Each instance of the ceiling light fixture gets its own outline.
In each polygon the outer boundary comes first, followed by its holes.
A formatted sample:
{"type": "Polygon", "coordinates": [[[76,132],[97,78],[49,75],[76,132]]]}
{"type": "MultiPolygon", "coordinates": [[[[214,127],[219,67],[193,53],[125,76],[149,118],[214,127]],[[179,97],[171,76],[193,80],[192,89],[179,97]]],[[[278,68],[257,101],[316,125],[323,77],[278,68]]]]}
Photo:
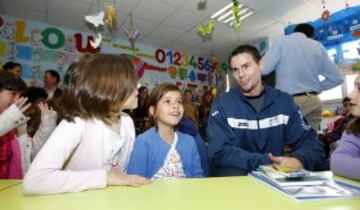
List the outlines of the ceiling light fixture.
{"type": "MultiPolygon", "coordinates": [[[[232,27],[234,24],[233,7],[233,3],[231,3],[214,13],[211,17],[213,19],[214,19],[219,22],[222,23],[226,24],[232,27]]],[[[239,4],[240,14],[241,18],[240,16],[241,21],[248,17],[254,13],[254,10],[242,4],[239,4]]]]}

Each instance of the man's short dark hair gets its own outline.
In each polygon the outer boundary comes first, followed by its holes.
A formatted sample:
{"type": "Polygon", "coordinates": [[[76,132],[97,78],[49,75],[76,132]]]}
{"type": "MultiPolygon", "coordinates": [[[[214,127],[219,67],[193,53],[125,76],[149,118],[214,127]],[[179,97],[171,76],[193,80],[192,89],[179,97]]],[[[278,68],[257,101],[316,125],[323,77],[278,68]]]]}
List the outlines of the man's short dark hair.
{"type": "Polygon", "coordinates": [[[11,73],[4,71],[0,70],[0,92],[4,90],[6,90],[13,91],[22,95],[23,94],[27,91],[27,86],[25,82],[20,78],[18,78],[14,77],[11,73]]]}
{"type": "Polygon", "coordinates": [[[294,32],[299,32],[304,34],[309,38],[313,38],[314,34],[314,27],[311,25],[307,23],[303,23],[299,24],[295,27],[294,32]]]}
{"type": "Polygon", "coordinates": [[[257,48],[253,47],[255,46],[247,45],[243,45],[239,46],[233,50],[228,59],[228,63],[230,66],[230,62],[232,58],[233,57],[239,54],[244,53],[248,53],[252,56],[256,63],[259,63],[261,59],[261,57],[260,53],[257,48]]]}
{"type": "Polygon", "coordinates": [[[345,102],[350,102],[352,100],[348,97],[345,97],[342,101],[343,105],[345,102]]]}
{"type": "Polygon", "coordinates": [[[59,73],[54,70],[50,69],[51,70],[46,70],[45,73],[49,73],[51,76],[56,78],[57,85],[60,81],[60,75],[58,74],[59,73]]]}
{"type": "Polygon", "coordinates": [[[27,91],[26,96],[28,98],[28,102],[33,103],[40,99],[45,100],[47,99],[48,95],[45,89],[44,88],[36,87],[29,87],[27,91]]]}
{"type": "Polygon", "coordinates": [[[21,64],[19,63],[14,62],[10,61],[10,62],[5,63],[2,68],[3,68],[4,71],[7,71],[14,68],[18,66],[20,68],[21,68],[21,64]]]}
{"type": "Polygon", "coordinates": [[[184,92],[184,93],[188,93],[187,92],[191,94],[192,95],[193,94],[191,90],[190,89],[186,89],[184,92]]]}

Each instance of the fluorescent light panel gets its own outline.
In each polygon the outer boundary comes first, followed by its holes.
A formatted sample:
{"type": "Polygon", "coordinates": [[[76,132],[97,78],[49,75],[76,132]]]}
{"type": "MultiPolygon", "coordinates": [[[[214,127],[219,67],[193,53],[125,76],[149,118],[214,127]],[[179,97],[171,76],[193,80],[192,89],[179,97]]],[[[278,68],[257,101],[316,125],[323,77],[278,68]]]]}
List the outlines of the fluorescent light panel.
{"type": "MultiPolygon", "coordinates": [[[[233,3],[230,3],[223,8],[216,12],[211,16],[212,19],[216,19],[217,21],[225,24],[229,24],[231,27],[234,23],[234,19],[232,7],[233,7],[233,3]]],[[[249,16],[254,13],[253,9],[250,8],[242,4],[239,5],[240,13],[240,19],[241,21],[248,17],[249,16]]]]}

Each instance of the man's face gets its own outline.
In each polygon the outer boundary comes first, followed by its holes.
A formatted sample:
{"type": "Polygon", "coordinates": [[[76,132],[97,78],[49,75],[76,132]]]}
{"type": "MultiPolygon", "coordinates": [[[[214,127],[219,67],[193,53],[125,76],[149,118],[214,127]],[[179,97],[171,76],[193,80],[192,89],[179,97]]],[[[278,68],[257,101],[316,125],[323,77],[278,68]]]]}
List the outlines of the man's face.
{"type": "Polygon", "coordinates": [[[259,64],[255,61],[250,53],[241,53],[232,57],[230,61],[230,68],[232,72],[234,78],[240,87],[244,95],[249,96],[255,96],[260,94],[262,90],[261,76],[261,72],[259,64]]]}
{"type": "Polygon", "coordinates": [[[57,86],[56,80],[55,76],[54,78],[50,73],[45,73],[44,78],[44,84],[45,88],[50,89],[48,88],[52,88],[56,86],[57,86]]]}
{"type": "Polygon", "coordinates": [[[346,115],[349,113],[350,113],[351,109],[351,101],[347,101],[343,102],[343,114],[346,115]]]}
{"type": "Polygon", "coordinates": [[[15,76],[13,77],[20,78],[21,78],[22,72],[22,70],[20,66],[15,66],[15,67],[9,70],[9,72],[13,74],[15,76]]]}
{"type": "Polygon", "coordinates": [[[192,99],[192,93],[187,91],[185,92],[184,93],[184,102],[187,103],[191,103],[192,99]]]}

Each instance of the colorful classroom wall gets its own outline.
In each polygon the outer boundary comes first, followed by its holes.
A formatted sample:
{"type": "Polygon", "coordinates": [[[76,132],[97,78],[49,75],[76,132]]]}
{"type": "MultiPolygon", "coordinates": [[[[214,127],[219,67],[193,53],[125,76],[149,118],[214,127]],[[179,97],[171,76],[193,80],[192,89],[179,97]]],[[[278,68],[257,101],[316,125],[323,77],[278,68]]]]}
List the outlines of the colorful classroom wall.
{"type": "Polygon", "coordinates": [[[93,48],[89,41],[95,39],[96,34],[85,33],[37,22],[25,20],[0,14],[0,63],[1,67],[6,61],[13,61],[21,63],[23,70],[23,78],[29,85],[38,86],[42,86],[43,74],[47,69],[53,69],[59,72],[62,78],[65,74],[67,67],[83,53],[100,53],[123,54],[129,56],[135,64],[139,80],[142,84],[147,85],[150,89],[155,85],[162,82],[171,82],[176,84],[182,89],[191,89],[197,93],[202,93],[204,89],[208,89],[214,86],[219,92],[225,89],[226,74],[228,70],[228,64],[216,58],[208,58],[192,55],[186,52],[174,51],[170,49],[156,48],[152,46],[136,43],[135,48],[130,48],[130,43],[126,40],[110,38],[102,38],[102,44],[97,48],[93,48]]]}

